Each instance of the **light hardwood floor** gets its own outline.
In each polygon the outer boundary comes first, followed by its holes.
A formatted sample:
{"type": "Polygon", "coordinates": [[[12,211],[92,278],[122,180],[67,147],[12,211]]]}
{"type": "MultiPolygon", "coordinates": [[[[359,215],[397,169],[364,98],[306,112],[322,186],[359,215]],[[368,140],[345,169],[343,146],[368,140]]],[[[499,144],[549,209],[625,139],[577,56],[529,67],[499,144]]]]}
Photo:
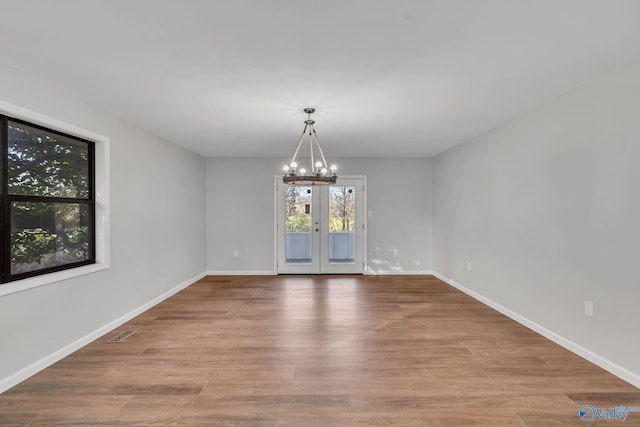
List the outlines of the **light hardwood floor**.
{"type": "MultiPolygon", "coordinates": [[[[1,395],[0,400],[0,426],[117,425],[269,426],[586,426],[577,416],[580,406],[640,406],[640,390],[630,385],[430,276],[319,276],[207,277],[138,317],[1,395]],[[107,343],[108,339],[127,328],[136,332],[121,343],[107,343]]],[[[640,413],[631,413],[625,425],[640,425],[640,413]]],[[[606,421],[599,425],[617,425],[620,421],[606,421]]]]}

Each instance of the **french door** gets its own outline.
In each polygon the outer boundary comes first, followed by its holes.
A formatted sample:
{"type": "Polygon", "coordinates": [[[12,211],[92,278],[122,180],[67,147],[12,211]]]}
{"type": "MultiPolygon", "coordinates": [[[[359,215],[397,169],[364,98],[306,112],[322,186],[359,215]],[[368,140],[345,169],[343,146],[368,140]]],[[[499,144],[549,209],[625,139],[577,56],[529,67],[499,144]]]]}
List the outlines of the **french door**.
{"type": "Polygon", "coordinates": [[[361,274],[363,270],[363,246],[365,229],[363,219],[364,193],[364,178],[339,178],[337,183],[329,186],[289,186],[279,181],[277,185],[277,239],[278,245],[277,272],[283,274],[361,274]]]}

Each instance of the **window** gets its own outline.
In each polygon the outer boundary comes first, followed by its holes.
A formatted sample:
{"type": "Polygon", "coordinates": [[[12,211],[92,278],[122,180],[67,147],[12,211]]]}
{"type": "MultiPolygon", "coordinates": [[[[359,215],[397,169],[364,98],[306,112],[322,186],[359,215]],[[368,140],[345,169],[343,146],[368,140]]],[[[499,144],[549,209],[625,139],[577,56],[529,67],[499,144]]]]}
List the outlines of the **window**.
{"type": "Polygon", "coordinates": [[[94,143],[90,141],[5,116],[0,116],[0,140],[2,151],[2,160],[0,169],[2,173],[0,222],[2,254],[0,262],[1,278],[2,283],[52,272],[95,263],[95,251],[94,143]]]}

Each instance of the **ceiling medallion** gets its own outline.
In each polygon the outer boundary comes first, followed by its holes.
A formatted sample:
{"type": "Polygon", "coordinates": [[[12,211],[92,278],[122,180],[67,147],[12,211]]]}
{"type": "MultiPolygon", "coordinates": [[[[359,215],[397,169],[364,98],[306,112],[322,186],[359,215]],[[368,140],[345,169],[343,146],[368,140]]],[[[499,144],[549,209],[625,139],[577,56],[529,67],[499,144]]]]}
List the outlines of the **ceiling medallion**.
{"type": "Polygon", "coordinates": [[[336,183],[337,177],[336,172],[337,168],[334,164],[329,168],[324,154],[314,127],[315,121],[311,119],[311,114],[315,112],[315,108],[305,108],[304,111],[308,116],[303,130],[289,165],[285,165],[283,169],[284,174],[283,179],[284,184],[299,186],[324,186],[336,183]],[[296,160],[308,131],[308,140],[311,169],[309,175],[303,167],[298,168],[296,160]],[[314,147],[317,147],[320,158],[316,160],[314,147]]]}

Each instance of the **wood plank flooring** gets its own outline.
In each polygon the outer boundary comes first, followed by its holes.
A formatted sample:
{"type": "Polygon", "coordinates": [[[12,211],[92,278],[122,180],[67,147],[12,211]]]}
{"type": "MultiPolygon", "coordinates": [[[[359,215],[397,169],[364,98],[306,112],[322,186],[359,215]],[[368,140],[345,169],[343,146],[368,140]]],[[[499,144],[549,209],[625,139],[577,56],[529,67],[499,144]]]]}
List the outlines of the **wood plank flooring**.
{"type": "MultiPolygon", "coordinates": [[[[0,395],[0,425],[5,426],[311,426],[584,426],[577,412],[584,403],[596,406],[640,406],[640,390],[632,386],[430,276],[344,276],[210,277],[202,280],[38,374],[0,395]],[[128,328],[136,332],[121,343],[108,343],[108,339],[128,328]]],[[[640,425],[640,413],[631,413],[625,425],[640,425]]],[[[588,425],[616,425],[619,421],[605,421],[588,425]]]]}

